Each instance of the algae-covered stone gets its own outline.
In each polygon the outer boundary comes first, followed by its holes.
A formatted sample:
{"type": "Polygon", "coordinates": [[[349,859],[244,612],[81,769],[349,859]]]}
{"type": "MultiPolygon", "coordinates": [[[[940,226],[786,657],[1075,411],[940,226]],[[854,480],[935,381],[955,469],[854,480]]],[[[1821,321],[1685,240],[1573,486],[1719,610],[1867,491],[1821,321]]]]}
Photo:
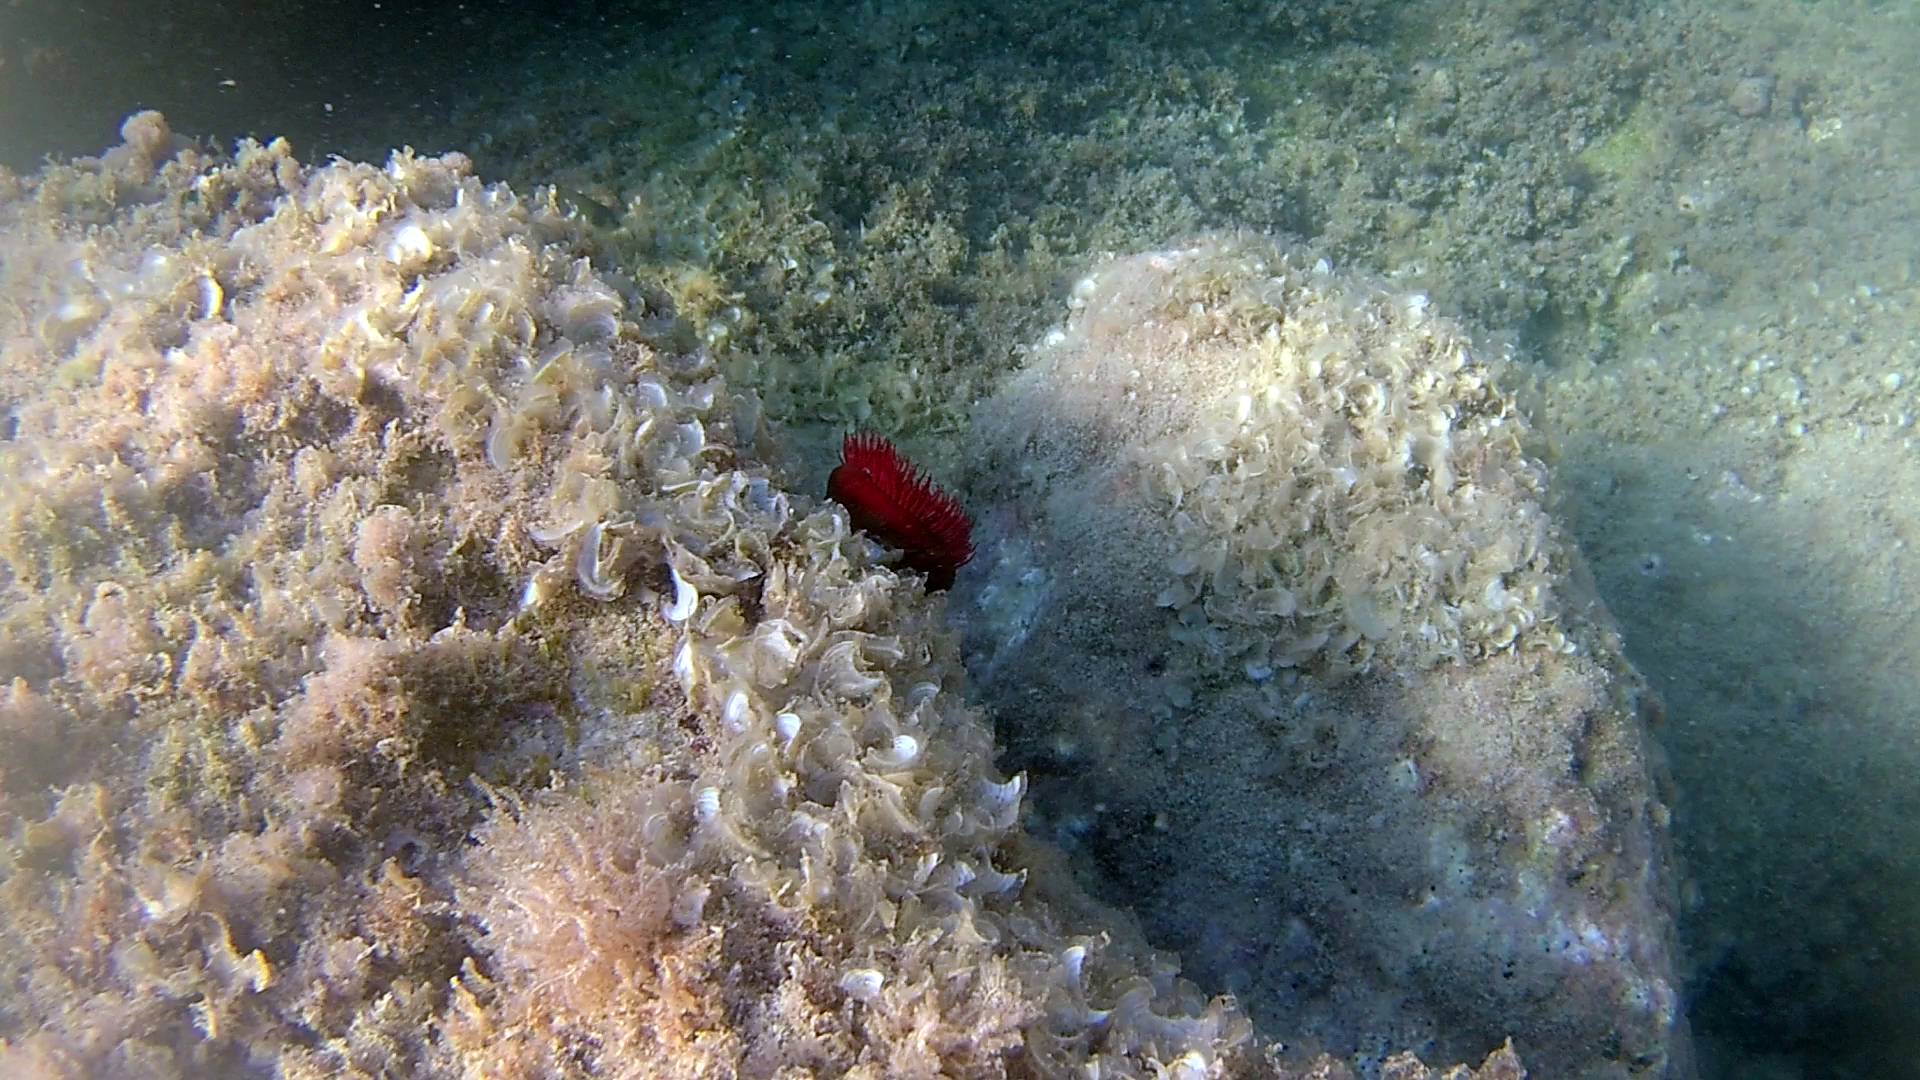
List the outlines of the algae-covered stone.
{"type": "MultiPolygon", "coordinates": [[[[783,490],[757,402],[719,379],[714,356],[643,313],[645,292],[590,261],[580,223],[551,199],[481,182],[460,155],[308,167],[280,141],[222,157],[172,145],[158,115],[129,124],[124,151],[47,169],[0,197],[0,821],[0,1076],[1102,1076],[1118,1078],[1339,1075],[1337,1064],[1269,1061],[1230,1000],[1203,995],[1120,914],[1088,898],[1021,827],[1026,781],[995,768],[991,730],[964,695],[957,644],[938,598],[888,567],[839,507],[783,490]]],[[[1482,1076],[1514,1076],[1512,1053],[1494,1053],[1482,1076]]]]}
{"type": "Polygon", "coordinates": [[[1035,826],[1074,849],[1106,898],[1126,903],[1214,989],[1236,993],[1272,1036],[1364,1056],[1373,1047],[1426,1043],[1451,1058],[1483,1053],[1511,1033],[1524,1059],[1547,1075],[1666,1075],[1678,1017],[1663,804],[1645,737],[1644,695],[1547,511],[1546,470],[1526,453],[1527,430],[1483,349],[1418,297],[1390,293],[1257,237],[1217,237],[1100,264],[1074,290],[1068,322],[1031,351],[1026,367],[978,411],[975,490],[993,493],[978,557],[953,599],[969,627],[969,660],[1016,766],[1034,773],[1035,826]]]}

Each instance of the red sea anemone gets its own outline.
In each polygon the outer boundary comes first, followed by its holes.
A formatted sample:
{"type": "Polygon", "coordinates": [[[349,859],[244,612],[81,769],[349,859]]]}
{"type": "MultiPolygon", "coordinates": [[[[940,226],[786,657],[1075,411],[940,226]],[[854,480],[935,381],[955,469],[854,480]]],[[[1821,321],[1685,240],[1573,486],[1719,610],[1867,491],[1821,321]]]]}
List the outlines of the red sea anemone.
{"type": "Polygon", "coordinates": [[[924,476],[884,437],[869,433],[847,434],[843,444],[843,462],[832,471],[828,481],[828,496],[847,508],[852,524],[872,537],[905,552],[905,565],[926,575],[928,590],[951,589],[957,569],[972,557],[971,522],[957,500],[924,476]]]}

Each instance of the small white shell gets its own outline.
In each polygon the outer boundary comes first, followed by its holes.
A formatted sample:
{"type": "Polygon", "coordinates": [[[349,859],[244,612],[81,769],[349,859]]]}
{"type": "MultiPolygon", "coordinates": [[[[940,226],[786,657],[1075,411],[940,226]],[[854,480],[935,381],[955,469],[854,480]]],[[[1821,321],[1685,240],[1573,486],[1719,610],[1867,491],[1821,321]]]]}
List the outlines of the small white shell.
{"type": "Polygon", "coordinates": [[[902,734],[896,736],[890,749],[885,753],[876,755],[876,763],[885,768],[902,769],[919,758],[921,748],[919,740],[912,735],[902,734]]]}
{"type": "Polygon", "coordinates": [[[669,392],[665,386],[655,378],[644,377],[635,381],[632,388],[633,397],[644,406],[652,410],[665,410],[669,404],[669,392]]]}
{"type": "Polygon", "coordinates": [[[751,699],[745,691],[736,689],[729,696],[723,711],[723,719],[729,730],[735,734],[739,734],[745,732],[753,711],[751,699]]]}
{"type": "Polygon", "coordinates": [[[436,244],[418,224],[409,224],[396,232],[388,247],[388,259],[405,271],[412,271],[424,266],[433,256],[436,244]]]}
{"type": "Polygon", "coordinates": [[[775,718],[775,725],[776,731],[784,744],[790,744],[800,731],[801,725],[801,718],[796,714],[789,711],[784,711],[777,714],[775,718]]]}
{"type": "Polygon", "coordinates": [[[990,808],[997,810],[1016,805],[1023,794],[1026,776],[1022,773],[1014,776],[1007,781],[999,784],[988,782],[983,783],[985,801],[990,808]]]}
{"type": "Polygon", "coordinates": [[[940,805],[946,794],[945,785],[935,784],[923,791],[919,799],[916,816],[923,821],[932,821],[936,819],[940,805]]]}
{"type": "Polygon", "coordinates": [[[877,999],[885,985],[885,976],[879,971],[869,968],[860,968],[848,971],[842,978],[839,985],[850,997],[863,1002],[869,1002],[877,999]]]}
{"type": "Polygon", "coordinates": [[[608,576],[614,558],[603,556],[604,523],[596,522],[589,527],[576,556],[576,576],[583,591],[595,600],[612,601],[623,591],[624,582],[621,578],[608,576]]]}
{"type": "Polygon", "coordinates": [[[695,808],[696,817],[702,822],[711,822],[717,817],[720,811],[720,793],[716,787],[706,787],[699,790],[696,795],[695,808]]]}
{"type": "Polygon", "coordinates": [[[995,827],[1003,829],[1011,828],[1018,819],[1020,802],[1026,783],[1024,774],[1018,774],[1004,783],[998,784],[990,782],[983,783],[983,801],[995,827]]]}
{"type": "Polygon", "coordinates": [[[217,280],[209,273],[200,278],[200,298],[198,319],[203,320],[215,318],[221,314],[224,303],[224,290],[217,280]]]}
{"type": "Polygon", "coordinates": [[[1061,955],[1062,969],[1063,973],[1068,976],[1071,985],[1078,986],[1082,978],[1083,966],[1087,951],[1084,946],[1074,945],[1065,950],[1061,955]]]}
{"type": "Polygon", "coordinates": [[[681,576],[677,568],[669,564],[669,568],[675,587],[675,597],[673,605],[665,615],[668,620],[677,624],[686,622],[695,612],[699,597],[697,590],[681,576]]]}

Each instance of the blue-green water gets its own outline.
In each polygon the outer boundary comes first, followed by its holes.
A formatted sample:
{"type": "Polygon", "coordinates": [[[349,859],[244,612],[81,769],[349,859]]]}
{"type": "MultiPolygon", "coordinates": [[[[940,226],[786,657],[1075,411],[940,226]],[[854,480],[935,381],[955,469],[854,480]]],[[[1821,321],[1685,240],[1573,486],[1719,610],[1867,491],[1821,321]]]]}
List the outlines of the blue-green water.
{"type": "Polygon", "coordinates": [[[1661,740],[1682,794],[1673,829],[1687,872],[1688,1005],[1705,1076],[1909,1075],[1920,996],[1901,989],[1920,956],[1920,887],[1913,555],[1920,531],[1912,418],[1920,413],[1920,136],[1911,58],[1920,54],[1920,13],[1910,4],[1128,4],[580,5],[537,14],[509,5],[318,5],[239,23],[214,5],[152,16],[29,2],[0,13],[0,160],[25,170],[40,156],[97,152],[134,108],[161,108],[176,129],[215,140],[288,134],[300,154],[380,159],[391,145],[467,152],[487,178],[550,185],[605,225],[603,260],[657,287],[743,383],[757,387],[816,469],[840,430],[862,423],[902,436],[926,463],[952,473],[969,410],[1058,315],[1064,288],[1096,252],[1142,250],[1203,229],[1247,228],[1301,235],[1340,264],[1385,277],[1520,344],[1512,380],[1548,437],[1563,507],[1633,657],[1667,700],[1661,740]]]}

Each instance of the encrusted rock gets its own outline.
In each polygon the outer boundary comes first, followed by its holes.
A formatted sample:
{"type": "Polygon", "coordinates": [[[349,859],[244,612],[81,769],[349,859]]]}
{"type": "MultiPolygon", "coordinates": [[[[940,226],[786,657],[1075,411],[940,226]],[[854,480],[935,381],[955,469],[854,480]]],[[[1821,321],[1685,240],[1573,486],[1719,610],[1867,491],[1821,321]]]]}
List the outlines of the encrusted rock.
{"type": "Polygon", "coordinates": [[[1268,1064],[1232,1003],[1201,994],[1120,915],[1088,899],[1021,828],[1027,783],[995,768],[992,734],[966,694],[941,603],[882,564],[840,508],[780,490],[758,404],[715,377],[713,356],[642,327],[638,292],[584,259],[583,228],[551,199],[480,182],[460,155],[307,167],[280,141],[218,160],[181,148],[152,114],[130,122],[121,151],[49,170],[0,199],[0,632],[0,838],[0,1075],[442,1076],[947,1075],[1291,1077],[1332,1063],[1268,1064]]]}
{"type": "Polygon", "coordinates": [[[1210,237],[1172,249],[1103,262],[1073,291],[1067,323],[1032,349],[1025,368],[979,409],[971,489],[990,494],[975,566],[962,575],[951,603],[967,625],[969,661],[1015,765],[1033,775],[1033,827],[1075,851],[1103,897],[1134,907],[1159,945],[1175,947],[1210,990],[1234,992],[1272,1037],[1359,1055],[1371,1047],[1427,1043],[1452,1060],[1479,1056],[1511,1034],[1522,1056],[1546,1075],[1664,1075],[1680,1020],[1663,802],[1643,727],[1643,692],[1546,507],[1546,469],[1527,453],[1528,426],[1495,380],[1499,358],[1416,296],[1391,293],[1260,237],[1210,237]]]}

